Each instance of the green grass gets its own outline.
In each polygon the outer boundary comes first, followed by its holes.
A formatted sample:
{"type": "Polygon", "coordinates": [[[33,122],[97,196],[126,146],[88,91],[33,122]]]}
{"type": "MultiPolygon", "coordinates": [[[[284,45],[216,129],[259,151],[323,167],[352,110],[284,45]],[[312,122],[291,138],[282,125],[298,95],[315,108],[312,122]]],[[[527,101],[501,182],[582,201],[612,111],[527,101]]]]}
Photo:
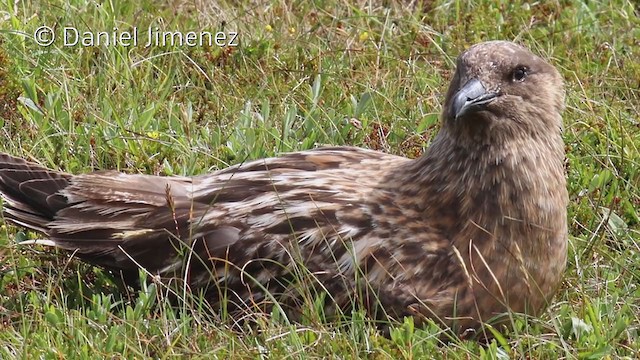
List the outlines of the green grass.
{"type": "Polygon", "coordinates": [[[637,2],[616,0],[608,4],[574,1],[542,2],[372,1],[321,0],[313,2],[255,1],[176,1],[160,4],[147,0],[138,5],[84,0],[19,2],[2,0],[0,8],[0,150],[73,173],[112,168],[133,173],[195,175],[243,161],[324,144],[349,144],[417,157],[439,129],[438,116],[456,55],[473,43],[491,39],[514,39],[554,62],[567,81],[567,109],[564,116],[569,190],[570,260],[566,278],[552,306],[541,318],[518,322],[514,333],[482,348],[478,343],[457,340],[442,345],[437,327],[414,328],[410,321],[395,324],[388,339],[359,313],[341,323],[289,324],[277,314],[257,315],[256,327],[237,330],[200,308],[197,299],[189,299],[177,310],[170,308],[156,285],[150,282],[138,298],[120,290],[106,273],[44,249],[15,246],[18,240],[38,236],[4,225],[0,239],[0,358],[167,358],[185,356],[208,358],[497,358],[635,358],[640,350],[640,39],[640,11],[637,2]],[[31,35],[41,24],[53,27],[59,36],[64,26],[93,31],[156,27],[163,30],[239,32],[238,47],[91,47],[37,46],[31,35]]]}

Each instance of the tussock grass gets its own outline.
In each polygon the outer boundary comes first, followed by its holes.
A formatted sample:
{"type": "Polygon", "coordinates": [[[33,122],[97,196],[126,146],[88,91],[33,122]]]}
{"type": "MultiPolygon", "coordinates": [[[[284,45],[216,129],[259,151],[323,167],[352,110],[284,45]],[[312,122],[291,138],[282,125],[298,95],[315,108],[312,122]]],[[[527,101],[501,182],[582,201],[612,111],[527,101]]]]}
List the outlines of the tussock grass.
{"type": "Polygon", "coordinates": [[[312,296],[307,303],[311,321],[292,325],[277,311],[254,315],[254,327],[236,329],[195,295],[184,300],[176,311],[165,298],[163,287],[147,279],[138,295],[130,294],[106,273],[50,251],[16,246],[17,241],[38,236],[4,225],[0,239],[0,358],[166,358],[170,357],[227,358],[635,358],[640,350],[640,89],[640,11],[636,2],[619,0],[608,3],[573,1],[552,2],[360,1],[331,0],[315,2],[251,1],[188,1],[128,3],[48,0],[22,3],[8,0],[0,4],[0,130],[1,150],[74,173],[99,169],[114,169],[135,173],[195,175],[250,159],[327,144],[364,146],[416,158],[438,129],[438,115],[456,55],[472,43],[492,39],[515,39],[553,61],[567,80],[567,109],[564,117],[570,199],[570,262],[565,281],[549,310],[539,319],[515,318],[515,332],[482,347],[478,343],[455,340],[442,345],[441,330],[434,325],[418,328],[409,320],[393,325],[388,338],[381,335],[374,324],[358,312],[340,322],[326,323],[312,296]],[[127,47],[37,46],[31,35],[41,24],[53,27],[58,34],[65,25],[92,32],[154,27],[168,31],[239,32],[239,47],[127,47]]]}

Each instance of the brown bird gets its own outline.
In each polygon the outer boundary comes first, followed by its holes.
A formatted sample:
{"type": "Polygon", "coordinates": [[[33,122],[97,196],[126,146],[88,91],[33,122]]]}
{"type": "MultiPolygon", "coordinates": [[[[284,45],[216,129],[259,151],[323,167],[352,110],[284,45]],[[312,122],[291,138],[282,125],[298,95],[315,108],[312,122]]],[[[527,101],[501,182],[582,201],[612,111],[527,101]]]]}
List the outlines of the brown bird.
{"type": "Polygon", "coordinates": [[[359,303],[372,313],[381,309],[390,317],[412,316],[419,322],[431,318],[459,333],[476,328],[507,311],[537,315],[547,306],[560,282],[567,259],[567,195],[563,165],[564,149],[561,133],[564,95],[562,78],[554,67],[519,45],[501,40],[477,44],[461,54],[444,103],[441,129],[423,156],[414,160],[360,148],[335,147],[296,152],[237,165],[199,177],[163,177],[105,172],[75,175],[54,171],[9,155],[0,155],[0,184],[6,220],[43,233],[47,240],[35,241],[71,251],[85,261],[136,278],[140,267],[167,283],[174,282],[206,297],[212,305],[238,311],[261,309],[268,311],[275,301],[294,317],[304,300],[301,287],[326,294],[326,310],[347,310],[359,303]]]}

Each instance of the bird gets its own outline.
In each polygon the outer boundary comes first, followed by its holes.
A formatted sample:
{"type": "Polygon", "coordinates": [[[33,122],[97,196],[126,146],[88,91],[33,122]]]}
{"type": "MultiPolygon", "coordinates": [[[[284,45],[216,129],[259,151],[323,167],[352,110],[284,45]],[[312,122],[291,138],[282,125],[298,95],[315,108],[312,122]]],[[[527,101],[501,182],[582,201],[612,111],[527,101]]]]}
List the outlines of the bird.
{"type": "Polygon", "coordinates": [[[126,282],[134,283],[140,270],[164,284],[174,283],[202,296],[216,308],[226,307],[229,311],[273,311],[275,306],[293,318],[303,312],[305,287],[322,298],[327,314],[346,314],[358,304],[373,318],[400,319],[408,316],[419,324],[434,322],[461,336],[478,331],[487,324],[504,322],[505,314],[516,313],[539,316],[549,305],[562,280],[566,266],[568,240],[565,153],[561,127],[565,93],[563,78],[554,66],[525,47],[509,41],[497,40],[477,43],[460,54],[444,101],[439,131],[421,156],[414,159],[356,147],[321,147],[243,163],[198,176],[159,176],[102,171],[75,175],[58,171],[6,154],[0,154],[0,190],[5,220],[43,234],[43,238],[29,242],[51,246],[70,252],[83,261],[122,275],[126,282]]]}

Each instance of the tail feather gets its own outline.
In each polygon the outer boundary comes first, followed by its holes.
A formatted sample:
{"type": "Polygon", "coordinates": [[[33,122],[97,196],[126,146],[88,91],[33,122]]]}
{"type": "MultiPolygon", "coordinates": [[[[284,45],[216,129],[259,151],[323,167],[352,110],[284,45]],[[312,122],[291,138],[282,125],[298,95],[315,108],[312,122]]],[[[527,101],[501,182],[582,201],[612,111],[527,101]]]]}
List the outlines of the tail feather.
{"type": "Polygon", "coordinates": [[[5,215],[9,220],[32,229],[46,233],[47,224],[52,221],[55,213],[66,205],[64,198],[57,192],[68,186],[71,175],[47,169],[36,164],[5,154],[0,154],[0,193],[4,201],[5,215]]]}
{"type": "MultiPolygon", "coordinates": [[[[47,215],[52,216],[59,210],[67,206],[67,203],[63,196],[62,196],[56,192],[64,188],[68,185],[68,179],[64,178],[58,178],[48,177],[50,178],[29,179],[20,183],[19,190],[26,198],[31,200],[35,206],[44,211],[47,215]]],[[[48,172],[42,176],[52,176],[51,172],[48,172]]],[[[24,176],[30,176],[35,174],[31,173],[29,174],[21,174],[24,176]]]]}
{"type": "Polygon", "coordinates": [[[146,175],[129,175],[116,172],[98,172],[76,176],[47,169],[39,165],[0,152],[0,195],[4,202],[3,214],[6,220],[44,234],[47,238],[26,243],[54,246],[73,252],[79,257],[89,262],[112,270],[137,271],[138,264],[151,271],[166,267],[178,250],[178,246],[170,239],[189,234],[189,222],[193,207],[188,194],[191,178],[163,178],[146,175]],[[176,209],[169,206],[169,202],[180,207],[176,209]],[[173,234],[180,228],[179,234],[173,234]]]}
{"type": "Polygon", "coordinates": [[[180,182],[191,182],[189,178],[171,177],[160,177],[149,175],[120,173],[115,171],[103,171],[93,173],[74,176],[74,181],[62,193],[67,196],[69,202],[83,201],[87,199],[97,203],[124,204],[128,207],[138,204],[145,206],[166,206],[168,190],[176,200],[188,197],[187,190],[180,182]]]}

